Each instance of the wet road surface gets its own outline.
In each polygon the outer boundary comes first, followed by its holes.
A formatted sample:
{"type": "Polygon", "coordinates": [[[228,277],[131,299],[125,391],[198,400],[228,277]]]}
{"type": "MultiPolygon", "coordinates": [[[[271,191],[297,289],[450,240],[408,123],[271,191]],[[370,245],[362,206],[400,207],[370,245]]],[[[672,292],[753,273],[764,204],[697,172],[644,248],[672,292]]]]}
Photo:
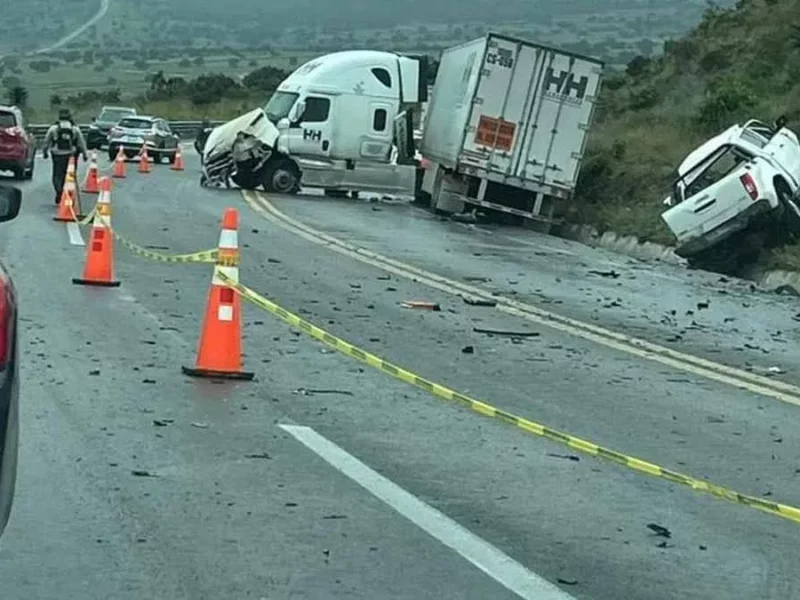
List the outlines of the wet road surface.
{"type": "MultiPolygon", "coordinates": [[[[81,288],[69,283],[81,271],[84,247],[72,245],[63,224],[54,223],[47,169],[41,162],[34,181],[24,184],[24,213],[0,231],[0,250],[15,279],[21,302],[22,380],[19,494],[7,533],[0,544],[0,587],[4,598],[165,598],[517,598],[523,594],[547,581],[575,599],[794,598],[797,585],[798,525],[602,462],[448,404],[322,347],[248,304],[244,308],[246,367],[258,376],[253,383],[220,384],[185,378],[179,367],[192,364],[211,272],[210,265],[173,265],[147,261],[115,246],[119,290],[81,288]],[[656,536],[647,524],[666,526],[672,537],[656,536]],[[469,560],[479,551],[484,569],[469,560]]],[[[114,226],[133,242],[165,252],[188,252],[215,247],[225,206],[240,208],[241,280],[247,285],[330,332],[434,380],[524,416],[639,457],[745,492],[800,505],[799,407],[690,374],[484,307],[469,306],[453,296],[329,251],[268,222],[234,191],[199,188],[196,157],[189,153],[186,173],[172,173],[165,164],[146,177],[133,171],[113,191],[114,226]],[[476,334],[475,328],[539,333],[523,339],[476,334]],[[440,303],[439,313],[402,308],[408,299],[440,303]]],[[[281,211],[332,235],[411,264],[579,319],[737,367],[764,370],[780,366],[783,381],[798,383],[796,300],[749,293],[747,284],[655,263],[644,263],[529,232],[459,226],[406,206],[297,197],[271,199],[281,211]]]]}

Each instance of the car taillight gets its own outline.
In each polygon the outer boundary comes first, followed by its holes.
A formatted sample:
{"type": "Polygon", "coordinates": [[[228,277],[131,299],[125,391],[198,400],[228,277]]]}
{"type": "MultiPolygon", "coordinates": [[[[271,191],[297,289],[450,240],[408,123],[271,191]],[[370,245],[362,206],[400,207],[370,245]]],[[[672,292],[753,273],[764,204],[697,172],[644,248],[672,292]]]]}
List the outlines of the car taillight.
{"type": "Polygon", "coordinates": [[[9,339],[12,333],[13,321],[12,307],[9,305],[7,293],[7,282],[0,278],[0,369],[4,369],[7,365],[9,357],[9,339]]]}
{"type": "Polygon", "coordinates": [[[752,200],[757,200],[759,194],[758,189],[754,180],[750,173],[745,173],[740,177],[740,181],[748,194],[752,200]]]}

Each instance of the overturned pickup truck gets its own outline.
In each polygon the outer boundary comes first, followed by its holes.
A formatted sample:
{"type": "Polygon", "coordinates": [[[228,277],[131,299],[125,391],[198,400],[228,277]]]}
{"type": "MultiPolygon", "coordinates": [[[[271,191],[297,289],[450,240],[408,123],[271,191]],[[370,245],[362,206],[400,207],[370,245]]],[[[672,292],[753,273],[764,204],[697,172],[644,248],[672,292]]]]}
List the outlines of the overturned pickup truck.
{"type": "Polygon", "coordinates": [[[670,207],[661,217],[677,239],[676,253],[686,259],[691,266],[718,271],[727,271],[755,259],[762,248],[773,248],[795,241],[800,233],[800,212],[798,194],[800,187],[800,143],[795,133],[785,126],[785,119],[781,118],[772,127],[756,120],[733,126],[705,143],[688,155],[678,168],[678,177],[672,187],[672,194],[663,202],[670,207]]]}

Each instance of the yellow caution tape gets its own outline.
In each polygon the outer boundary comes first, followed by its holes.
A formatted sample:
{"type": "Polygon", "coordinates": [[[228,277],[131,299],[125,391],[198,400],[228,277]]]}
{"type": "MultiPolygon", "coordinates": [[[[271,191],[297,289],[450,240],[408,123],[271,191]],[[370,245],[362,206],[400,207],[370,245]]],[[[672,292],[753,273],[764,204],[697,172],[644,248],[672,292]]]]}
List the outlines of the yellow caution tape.
{"type": "Polygon", "coordinates": [[[81,226],[89,224],[94,218],[96,211],[96,207],[93,208],[88,215],[85,216],[82,220],[78,220],[76,216],[72,207],[70,207],[73,217],[76,218],[76,222],[81,226]]]}
{"type": "MultiPolygon", "coordinates": [[[[137,256],[147,258],[154,261],[170,263],[216,263],[218,258],[218,249],[214,249],[191,253],[183,254],[166,254],[153,251],[136,244],[125,238],[114,229],[109,227],[113,236],[132,253],[137,256]]],[[[83,220],[78,220],[73,207],[70,205],[70,211],[73,218],[79,225],[86,225],[94,218],[96,211],[96,206],[92,210],[83,220]]]]}
{"type": "Polygon", "coordinates": [[[495,418],[533,434],[567,446],[577,451],[615,463],[641,473],[689,487],[696,491],[800,523],[800,508],[740,493],[724,487],[664,468],[658,465],[606,448],[594,443],[513,414],[429,380],[357,347],[331,334],[283,308],[242,284],[234,281],[223,273],[218,273],[219,277],[245,299],[341,353],[368,365],[399,380],[420,388],[442,399],[455,402],[487,417],[495,418]]]}
{"type": "Polygon", "coordinates": [[[115,230],[111,228],[112,235],[132,253],[137,256],[143,257],[154,261],[170,263],[216,263],[218,256],[218,249],[214,249],[185,254],[166,254],[157,252],[147,249],[132,242],[123,237],[115,230]]]}

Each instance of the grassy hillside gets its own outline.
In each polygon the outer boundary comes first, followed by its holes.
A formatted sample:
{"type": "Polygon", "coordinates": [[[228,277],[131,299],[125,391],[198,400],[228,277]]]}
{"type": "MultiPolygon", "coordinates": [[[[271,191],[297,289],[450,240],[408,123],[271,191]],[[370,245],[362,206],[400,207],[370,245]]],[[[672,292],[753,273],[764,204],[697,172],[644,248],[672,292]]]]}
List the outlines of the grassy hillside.
{"type": "MultiPolygon", "coordinates": [[[[712,134],[722,130],[737,120],[753,117],[771,122],[783,113],[789,118],[789,126],[800,131],[800,4],[795,0],[739,0],[733,9],[708,9],[699,25],[683,39],[665,44],[665,55],[654,60],[638,59],[631,62],[623,75],[609,77],[602,92],[597,124],[591,133],[573,216],[607,229],[655,241],[672,242],[672,237],[660,219],[663,198],[668,194],[674,170],[688,151],[712,134]]],[[[789,249],[782,254],[797,254],[800,249],[789,249]]]]}

